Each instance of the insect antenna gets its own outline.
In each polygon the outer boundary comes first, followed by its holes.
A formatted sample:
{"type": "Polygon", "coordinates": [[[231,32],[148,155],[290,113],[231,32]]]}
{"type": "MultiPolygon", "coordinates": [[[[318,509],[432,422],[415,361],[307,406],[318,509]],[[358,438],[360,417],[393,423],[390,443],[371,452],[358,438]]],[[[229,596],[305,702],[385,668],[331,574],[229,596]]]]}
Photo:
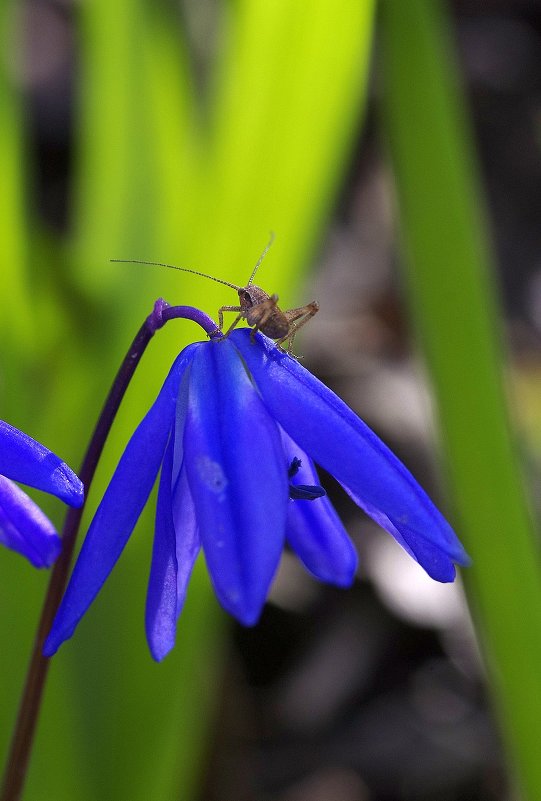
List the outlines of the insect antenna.
{"type": "Polygon", "coordinates": [[[274,232],[271,232],[269,240],[257,262],[247,283],[247,287],[251,285],[257,271],[270,248],[274,241],[275,237],[274,232]]]}
{"type": "Polygon", "coordinates": [[[182,271],[203,277],[208,279],[225,285],[237,290],[242,288],[228,281],[191,269],[180,267],[165,263],[142,260],[114,259],[109,260],[114,263],[122,263],[141,264],[153,266],[158,266],[182,271]]]}

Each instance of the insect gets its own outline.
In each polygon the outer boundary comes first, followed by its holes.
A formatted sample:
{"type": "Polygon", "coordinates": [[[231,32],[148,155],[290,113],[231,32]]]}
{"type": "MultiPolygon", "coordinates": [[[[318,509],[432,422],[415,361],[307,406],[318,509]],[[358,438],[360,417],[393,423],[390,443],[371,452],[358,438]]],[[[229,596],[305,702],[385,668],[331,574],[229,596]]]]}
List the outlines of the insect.
{"type": "Polygon", "coordinates": [[[253,284],[253,280],[273,241],[273,236],[258,260],[246,285],[242,287],[216,277],[194,270],[164,263],[135,260],[113,259],[112,262],[125,262],[161,266],[194,274],[225,285],[237,290],[240,305],[223,305],[218,310],[219,329],[223,330],[223,312],[238,312],[237,316],[226,332],[227,337],[243,318],[252,329],[252,342],[258,330],[275,341],[280,347],[287,342],[287,350],[290,354],[296,333],[319,311],[319,305],[316,300],[304,306],[284,311],[278,307],[278,294],[270,295],[260,287],[253,284]]]}

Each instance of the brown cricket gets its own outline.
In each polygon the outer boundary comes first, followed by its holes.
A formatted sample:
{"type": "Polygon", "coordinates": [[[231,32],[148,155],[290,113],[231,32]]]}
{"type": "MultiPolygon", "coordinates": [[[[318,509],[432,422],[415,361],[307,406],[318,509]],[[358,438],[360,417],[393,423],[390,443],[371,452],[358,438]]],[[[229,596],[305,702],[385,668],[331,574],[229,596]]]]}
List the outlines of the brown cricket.
{"type": "Polygon", "coordinates": [[[315,301],[294,309],[283,311],[278,307],[278,294],[270,295],[260,287],[252,284],[254,277],[273,241],[272,237],[257,262],[246,285],[241,287],[219,278],[194,270],[164,263],[135,260],[113,259],[112,262],[125,262],[165,267],[194,274],[225,285],[235,289],[238,293],[240,305],[223,305],[218,310],[218,326],[223,331],[223,312],[238,312],[237,316],[226,332],[227,337],[243,318],[252,329],[252,341],[258,330],[270,338],[275,340],[277,345],[281,347],[283,343],[288,342],[287,352],[291,353],[294,338],[299,329],[309,321],[319,310],[319,303],[315,301]]]}

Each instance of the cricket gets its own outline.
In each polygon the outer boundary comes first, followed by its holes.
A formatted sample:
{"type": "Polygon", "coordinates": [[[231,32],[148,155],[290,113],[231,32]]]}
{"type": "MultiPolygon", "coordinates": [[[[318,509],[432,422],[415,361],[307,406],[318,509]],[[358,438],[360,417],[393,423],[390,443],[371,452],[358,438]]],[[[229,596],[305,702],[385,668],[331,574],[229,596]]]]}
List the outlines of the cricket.
{"type": "Polygon", "coordinates": [[[253,284],[254,278],[274,239],[273,235],[258,260],[246,285],[242,287],[222,279],[191,269],[164,263],[140,260],[112,259],[114,263],[131,263],[165,267],[197,275],[227,286],[237,291],[240,305],[223,305],[218,310],[218,326],[223,332],[223,312],[237,312],[237,316],[229,327],[224,336],[228,336],[241,320],[245,320],[252,329],[251,338],[254,342],[255,332],[260,331],[268,337],[275,340],[276,345],[281,348],[287,342],[287,352],[291,354],[294,340],[297,333],[319,310],[319,304],[316,300],[301,307],[283,311],[278,307],[278,294],[270,295],[260,287],[253,284]]]}

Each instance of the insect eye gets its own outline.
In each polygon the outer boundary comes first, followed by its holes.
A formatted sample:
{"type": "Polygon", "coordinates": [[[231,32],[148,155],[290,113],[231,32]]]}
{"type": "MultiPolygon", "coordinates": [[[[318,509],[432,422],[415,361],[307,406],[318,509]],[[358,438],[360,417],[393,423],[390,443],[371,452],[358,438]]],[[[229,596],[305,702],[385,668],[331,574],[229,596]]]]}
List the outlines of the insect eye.
{"type": "Polygon", "coordinates": [[[251,303],[251,297],[249,292],[245,290],[240,290],[239,292],[239,296],[242,302],[243,301],[249,303],[251,303]]]}

